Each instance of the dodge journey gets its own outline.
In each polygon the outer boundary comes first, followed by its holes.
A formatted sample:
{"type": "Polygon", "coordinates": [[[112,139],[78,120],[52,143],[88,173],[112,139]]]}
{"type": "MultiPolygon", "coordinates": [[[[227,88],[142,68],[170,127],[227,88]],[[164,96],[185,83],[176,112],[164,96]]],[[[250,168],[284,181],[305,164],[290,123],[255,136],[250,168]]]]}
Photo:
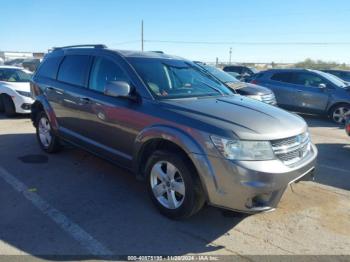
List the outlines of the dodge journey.
{"type": "Polygon", "coordinates": [[[171,218],[185,218],[196,213],[206,204],[237,211],[253,213],[271,210],[276,207],[283,193],[289,184],[313,175],[317,153],[315,146],[311,143],[306,123],[301,117],[265,103],[234,94],[230,89],[193,62],[177,57],[155,52],[118,51],[109,49],[102,45],[86,45],[55,48],[47,54],[33,77],[30,91],[35,98],[31,116],[41,148],[48,153],[58,152],[64,140],[132,171],[136,177],[145,181],[151,199],[161,213],[171,218]]]}

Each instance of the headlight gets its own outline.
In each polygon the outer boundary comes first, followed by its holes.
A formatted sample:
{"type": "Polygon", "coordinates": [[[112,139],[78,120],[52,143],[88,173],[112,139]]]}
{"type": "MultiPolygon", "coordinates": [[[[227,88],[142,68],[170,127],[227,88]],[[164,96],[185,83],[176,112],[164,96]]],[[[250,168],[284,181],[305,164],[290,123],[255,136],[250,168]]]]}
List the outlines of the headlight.
{"type": "Polygon", "coordinates": [[[257,100],[262,101],[262,97],[259,95],[248,95],[247,97],[257,100]]]}
{"type": "Polygon", "coordinates": [[[20,91],[16,90],[17,93],[23,96],[30,97],[31,97],[31,93],[30,92],[20,91]]]}
{"type": "Polygon", "coordinates": [[[231,140],[214,136],[211,136],[211,140],[219,151],[226,159],[233,160],[271,160],[276,158],[272,150],[272,147],[269,141],[253,141],[231,140]]]}

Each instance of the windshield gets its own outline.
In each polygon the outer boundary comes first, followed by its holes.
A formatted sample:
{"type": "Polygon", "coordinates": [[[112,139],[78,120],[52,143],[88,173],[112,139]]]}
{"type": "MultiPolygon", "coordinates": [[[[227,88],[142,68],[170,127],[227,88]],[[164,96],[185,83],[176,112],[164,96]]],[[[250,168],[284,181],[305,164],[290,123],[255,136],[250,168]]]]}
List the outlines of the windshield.
{"type": "Polygon", "coordinates": [[[0,81],[11,82],[29,82],[31,78],[31,74],[23,70],[19,69],[0,69],[0,81]]]}
{"type": "Polygon", "coordinates": [[[186,98],[195,97],[214,96],[233,95],[233,92],[213,77],[205,72],[197,66],[189,62],[178,60],[160,59],[129,58],[129,60],[137,72],[148,87],[152,94],[159,99],[186,98]]]}
{"type": "Polygon", "coordinates": [[[225,83],[235,83],[240,82],[239,80],[232,75],[231,75],[227,73],[222,70],[215,67],[203,64],[199,64],[202,68],[206,70],[217,78],[221,81],[225,83]]]}
{"type": "Polygon", "coordinates": [[[256,68],[252,67],[249,67],[250,70],[255,74],[259,73],[259,72],[256,68]]]}
{"type": "Polygon", "coordinates": [[[319,71],[317,72],[324,77],[335,85],[339,87],[343,88],[347,87],[347,83],[346,85],[344,81],[343,81],[337,77],[331,74],[319,71]]]}

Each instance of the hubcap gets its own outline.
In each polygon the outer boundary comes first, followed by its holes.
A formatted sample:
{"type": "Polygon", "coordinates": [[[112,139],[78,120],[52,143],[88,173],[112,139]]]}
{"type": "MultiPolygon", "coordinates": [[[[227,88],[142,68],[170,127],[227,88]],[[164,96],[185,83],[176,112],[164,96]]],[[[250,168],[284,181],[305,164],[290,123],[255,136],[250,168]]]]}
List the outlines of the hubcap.
{"type": "Polygon", "coordinates": [[[350,109],[346,107],[340,107],[336,109],[333,114],[333,120],[338,123],[345,123],[345,119],[346,121],[347,117],[350,117],[350,109]]]}
{"type": "Polygon", "coordinates": [[[183,179],[178,169],[174,165],[167,161],[158,161],[153,167],[151,171],[151,177],[150,181],[152,190],[155,197],[161,205],[169,209],[175,209],[181,206],[184,200],[185,194],[185,184],[183,179]]]}
{"type": "Polygon", "coordinates": [[[51,145],[52,137],[50,132],[51,128],[48,120],[46,117],[42,117],[39,122],[38,129],[40,141],[45,148],[49,147],[50,143],[51,145]]]}

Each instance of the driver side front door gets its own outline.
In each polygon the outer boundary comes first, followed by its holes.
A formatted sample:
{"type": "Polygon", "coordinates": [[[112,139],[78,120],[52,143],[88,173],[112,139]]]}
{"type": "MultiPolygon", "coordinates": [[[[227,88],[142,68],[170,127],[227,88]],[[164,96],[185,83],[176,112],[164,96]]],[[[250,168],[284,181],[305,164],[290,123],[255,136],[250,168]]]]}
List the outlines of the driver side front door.
{"type": "Polygon", "coordinates": [[[294,95],[295,99],[295,106],[298,111],[308,113],[322,113],[326,110],[329,99],[330,93],[330,88],[320,88],[320,84],[324,84],[327,86],[328,82],[320,76],[311,72],[297,72],[293,74],[292,81],[293,86],[294,84],[295,91],[294,95]]]}

